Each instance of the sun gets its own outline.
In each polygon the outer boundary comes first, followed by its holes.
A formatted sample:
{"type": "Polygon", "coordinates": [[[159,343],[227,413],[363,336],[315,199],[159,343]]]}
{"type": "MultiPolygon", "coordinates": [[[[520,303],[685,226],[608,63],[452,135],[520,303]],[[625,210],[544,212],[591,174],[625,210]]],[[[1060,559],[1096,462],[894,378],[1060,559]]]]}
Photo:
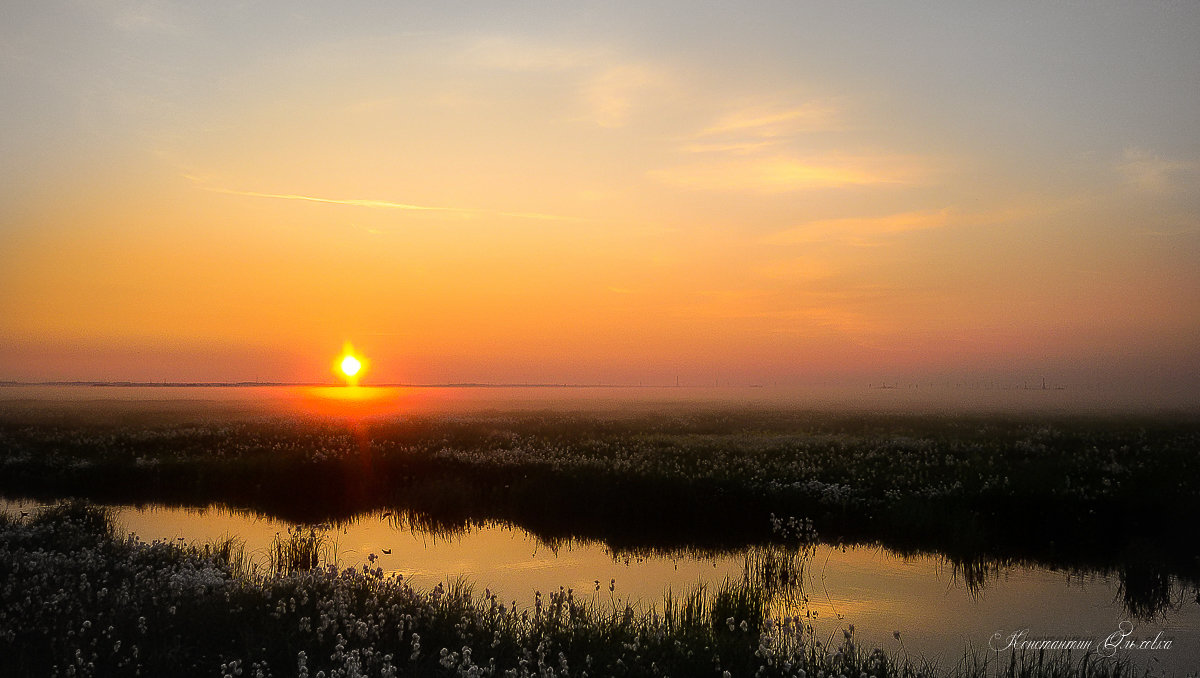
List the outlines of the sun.
{"type": "Polygon", "coordinates": [[[339,357],[335,359],[333,366],[334,373],[344,379],[348,386],[357,386],[359,380],[368,367],[367,360],[357,353],[351,344],[346,343],[339,357]]]}

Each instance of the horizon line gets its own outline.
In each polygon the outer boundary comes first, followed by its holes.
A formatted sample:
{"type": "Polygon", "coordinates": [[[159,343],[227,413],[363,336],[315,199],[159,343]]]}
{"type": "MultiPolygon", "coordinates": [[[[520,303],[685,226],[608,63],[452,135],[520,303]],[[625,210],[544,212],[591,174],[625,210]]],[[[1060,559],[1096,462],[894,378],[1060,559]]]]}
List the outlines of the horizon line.
{"type": "MultiPolygon", "coordinates": [[[[181,381],[171,382],[69,380],[55,381],[34,381],[0,380],[0,387],[37,386],[123,387],[170,387],[185,388],[232,387],[281,386],[304,387],[350,387],[346,384],[334,382],[234,381],[181,381]]],[[[382,383],[353,386],[360,388],[517,388],[681,388],[685,386],[675,385],[601,383],[533,383],[515,382],[511,383],[471,382],[449,382],[445,383],[382,383]]]]}

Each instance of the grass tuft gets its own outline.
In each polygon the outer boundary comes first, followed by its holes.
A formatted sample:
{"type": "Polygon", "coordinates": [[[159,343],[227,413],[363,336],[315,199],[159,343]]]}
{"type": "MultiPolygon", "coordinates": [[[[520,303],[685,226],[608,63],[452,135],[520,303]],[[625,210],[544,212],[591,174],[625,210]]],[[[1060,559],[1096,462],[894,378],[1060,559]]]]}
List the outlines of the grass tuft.
{"type": "Polygon", "coordinates": [[[277,573],[294,573],[313,569],[321,566],[332,551],[330,540],[324,532],[319,532],[314,528],[305,528],[299,526],[289,529],[286,537],[277,534],[274,538],[270,551],[270,568],[277,573]]]}

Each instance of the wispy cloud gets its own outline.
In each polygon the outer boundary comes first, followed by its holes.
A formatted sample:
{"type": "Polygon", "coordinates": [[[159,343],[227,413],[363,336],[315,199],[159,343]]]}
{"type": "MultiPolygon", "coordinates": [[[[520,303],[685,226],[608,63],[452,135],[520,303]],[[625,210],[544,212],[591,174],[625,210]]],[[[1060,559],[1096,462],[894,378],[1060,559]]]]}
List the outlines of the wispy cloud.
{"type": "Polygon", "coordinates": [[[1181,173],[1196,170],[1197,163],[1166,159],[1144,148],[1128,148],[1124,152],[1120,161],[1116,162],[1116,169],[1123,177],[1127,185],[1144,192],[1159,194],[1168,192],[1174,188],[1176,176],[1181,173]]]}
{"type": "Polygon", "coordinates": [[[375,199],[344,199],[283,193],[273,193],[238,190],[204,185],[202,181],[190,174],[184,177],[197,183],[202,190],[227,195],[339,205],[358,207],[423,212],[436,212],[470,216],[486,215],[525,219],[551,221],[578,222],[588,221],[584,218],[533,212],[518,212],[476,208],[422,205],[375,199]]]}
{"type": "Polygon", "coordinates": [[[948,208],[932,211],[908,212],[876,217],[845,218],[811,221],[792,228],[777,232],[765,237],[764,242],[771,244],[801,244],[836,240],[862,246],[878,245],[880,237],[908,232],[940,228],[947,226],[952,222],[952,213],[948,208]]]}
{"type": "Polygon", "coordinates": [[[677,306],[673,310],[675,316],[744,323],[756,323],[756,327],[774,332],[794,334],[817,335],[832,332],[863,338],[878,331],[878,324],[862,311],[854,307],[863,300],[887,295],[888,291],[865,287],[840,289],[836,292],[809,293],[800,298],[779,289],[755,289],[751,288],[707,290],[700,292],[692,303],[677,306]]]}
{"type": "Polygon", "coordinates": [[[1164,238],[1172,238],[1200,234],[1200,226],[1195,226],[1172,229],[1151,229],[1137,231],[1143,235],[1164,238]]]}
{"type": "Polygon", "coordinates": [[[675,150],[683,154],[679,164],[649,172],[651,178],[687,189],[771,194],[806,190],[875,185],[911,185],[926,183],[935,172],[935,161],[913,155],[855,150],[830,145],[834,138],[824,137],[815,147],[811,134],[849,131],[842,101],[835,98],[820,98],[797,103],[753,102],[733,108],[712,118],[710,123],[689,134],[678,138],[675,150]]]}
{"type": "Polygon", "coordinates": [[[584,96],[588,103],[592,120],[599,126],[609,128],[620,127],[625,124],[636,104],[652,89],[662,87],[666,80],[665,75],[659,70],[643,64],[625,64],[606,69],[594,77],[584,87],[584,96]]]}
{"type": "Polygon", "coordinates": [[[573,92],[586,112],[575,118],[607,128],[621,127],[627,123],[632,112],[645,103],[649,94],[668,85],[670,81],[666,69],[647,61],[626,58],[611,48],[603,45],[566,45],[523,40],[508,36],[487,36],[473,41],[458,55],[458,63],[468,69],[561,78],[563,89],[573,92]]]}
{"type": "Polygon", "coordinates": [[[747,191],[763,193],[781,193],[801,190],[887,184],[908,184],[920,182],[928,171],[915,159],[899,156],[831,156],[808,158],[779,156],[763,158],[732,158],[685,164],[648,173],[652,178],[686,189],[717,191],[747,191]]]}
{"type": "Polygon", "coordinates": [[[743,155],[754,153],[776,146],[780,143],[779,140],[752,140],[750,141],[700,142],[686,143],[678,149],[688,153],[729,153],[743,155]]]}
{"type": "Polygon", "coordinates": [[[783,259],[769,260],[753,268],[755,272],[767,279],[782,282],[797,282],[808,283],[835,278],[842,273],[842,266],[827,256],[809,256],[805,257],[788,257],[783,259]]]}
{"type": "Polygon", "coordinates": [[[537,43],[497,35],[478,38],[466,46],[457,57],[461,64],[471,67],[513,72],[536,73],[563,72],[587,65],[606,55],[606,51],[602,49],[537,43]]]}
{"type": "Polygon", "coordinates": [[[840,108],[831,101],[822,100],[784,106],[760,104],[739,107],[722,115],[709,125],[684,137],[678,150],[687,153],[727,153],[741,155],[756,154],[785,145],[806,134],[833,131],[845,129],[840,108]]]}
{"type": "Polygon", "coordinates": [[[179,32],[179,26],[163,3],[144,1],[123,1],[119,2],[101,1],[92,3],[93,7],[107,13],[110,24],[115,29],[128,33],[140,33],[144,32],[174,34],[179,32]]]}
{"type": "Polygon", "coordinates": [[[877,216],[858,216],[808,221],[763,236],[759,242],[770,245],[804,245],[818,243],[838,244],[859,247],[878,247],[889,243],[892,238],[907,233],[945,228],[982,227],[1004,224],[1026,224],[1043,222],[1053,216],[1076,209],[1087,203],[1087,199],[1076,196],[1058,198],[1026,198],[1010,206],[989,210],[969,211],[953,207],[904,212],[877,216]]]}
{"type": "Polygon", "coordinates": [[[840,110],[830,102],[808,102],[801,105],[785,108],[749,107],[725,115],[712,125],[696,134],[694,138],[699,138],[735,135],[759,139],[792,136],[800,133],[841,129],[840,110]]]}

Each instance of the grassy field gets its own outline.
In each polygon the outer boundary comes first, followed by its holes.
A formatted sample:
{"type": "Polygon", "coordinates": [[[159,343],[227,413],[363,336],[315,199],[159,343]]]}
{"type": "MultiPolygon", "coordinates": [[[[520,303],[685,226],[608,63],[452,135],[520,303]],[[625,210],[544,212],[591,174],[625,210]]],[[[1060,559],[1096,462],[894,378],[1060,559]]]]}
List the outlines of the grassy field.
{"type": "Polygon", "coordinates": [[[191,547],[118,538],[106,511],[72,502],[23,519],[0,514],[0,675],[17,678],[55,676],[491,676],[789,676],[870,677],[950,675],[1052,677],[1129,675],[1128,667],[1089,655],[1010,654],[1002,660],[968,656],[945,671],[909,662],[905,655],[859,647],[850,626],[838,648],[821,645],[799,619],[769,617],[765,600],[790,575],[786,563],[798,556],[808,543],[794,534],[781,535],[782,543],[748,561],[744,576],[714,592],[700,591],[640,612],[623,605],[598,583],[595,591],[551,590],[523,609],[463,584],[423,591],[369,566],[341,571],[320,563],[319,543],[300,531],[281,539],[271,568],[249,569],[234,542],[191,547]]]}

